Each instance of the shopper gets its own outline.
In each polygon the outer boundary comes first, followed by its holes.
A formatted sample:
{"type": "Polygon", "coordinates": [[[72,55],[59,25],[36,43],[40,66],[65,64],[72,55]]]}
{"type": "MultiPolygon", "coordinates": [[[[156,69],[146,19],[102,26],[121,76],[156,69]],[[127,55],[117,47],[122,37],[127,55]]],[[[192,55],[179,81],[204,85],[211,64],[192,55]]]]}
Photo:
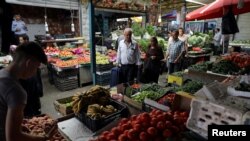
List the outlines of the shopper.
{"type": "Polygon", "coordinates": [[[145,83],[148,83],[153,82],[158,83],[159,76],[161,67],[161,60],[164,59],[164,55],[161,47],[158,46],[158,41],[156,37],[152,37],[150,41],[150,45],[146,54],[146,59],[144,63],[143,76],[145,80],[145,83]]]}
{"type": "Polygon", "coordinates": [[[172,33],[173,39],[171,43],[169,43],[169,48],[168,46],[166,58],[169,64],[169,69],[168,67],[169,73],[170,74],[174,72],[179,71],[180,71],[181,67],[180,69],[180,63],[182,58],[181,58],[185,50],[184,45],[184,43],[180,40],[178,39],[179,33],[178,31],[175,31],[172,33]]]}
{"type": "Polygon", "coordinates": [[[219,54],[220,46],[221,37],[221,33],[219,28],[216,28],[214,37],[213,38],[214,50],[213,48],[214,54],[214,55],[218,55],[219,54]]]}
{"type": "Polygon", "coordinates": [[[18,79],[25,79],[29,78],[35,74],[37,70],[41,63],[47,64],[47,59],[45,54],[42,48],[37,44],[33,42],[25,43],[21,45],[16,49],[13,60],[9,66],[1,70],[0,71],[0,129],[0,140],[3,141],[45,141],[50,138],[47,136],[36,136],[30,135],[23,133],[21,129],[21,125],[23,118],[23,112],[27,99],[27,95],[25,91],[19,83],[18,79]]]}
{"type": "Polygon", "coordinates": [[[21,20],[21,16],[20,14],[16,14],[14,17],[14,20],[12,22],[12,30],[14,33],[17,46],[19,43],[19,37],[22,36],[27,36],[27,32],[28,30],[26,25],[24,21],[21,20]]]}
{"type": "Polygon", "coordinates": [[[181,66],[180,66],[182,70],[183,70],[187,68],[189,63],[188,62],[188,45],[187,43],[188,37],[185,33],[184,35],[184,29],[180,27],[178,30],[179,34],[178,39],[182,41],[183,43],[184,41],[185,53],[184,51],[180,64],[181,62],[181,66]]]}
{"type": "Polygon", "coordinates": [[[26,35],[22,36],[19,36],[19,44],[25,43],[29,42],[29,37],[26,35]]]}
{"type": "Polygon", "coordinates": [[[140,51],[137,44],[133,39],[132,41],[132,29],[130,28],[126,28],[124,31],[124,39],[119,42],[117,56],[117,63],[121,68],[122,78],[122,82],[125,83],[131,81],[133,81],[137,74],[138,68],[140,68],[141,64],[140,57],[140,51]]]}

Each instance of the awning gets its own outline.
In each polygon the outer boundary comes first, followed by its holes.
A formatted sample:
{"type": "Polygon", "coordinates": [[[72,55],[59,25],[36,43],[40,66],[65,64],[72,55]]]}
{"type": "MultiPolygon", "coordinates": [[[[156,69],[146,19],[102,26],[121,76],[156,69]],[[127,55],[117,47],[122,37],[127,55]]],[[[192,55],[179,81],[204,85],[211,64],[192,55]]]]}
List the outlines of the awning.
{"type": "Polygon", "coordinates": [[[172,11],[162,16],[162,18],[176,18],[177,14],[177,11],[175,10],[172,11]]]}
{"type": "Polygon", "coordinates": [[[241,9],[238,8],[237,9],[239,0],[216,0],[214,2],[204,6],[186,15],[186,19],[187,21],[196,20],[196,19],[199,20],[209,19],[222,17],[226,12],[229,8],[231,5],[233,9],[233,13],[236,15],[245,13],[250,12],[250,0],[241,0],[244,1],[244,5],[241,9]]]}

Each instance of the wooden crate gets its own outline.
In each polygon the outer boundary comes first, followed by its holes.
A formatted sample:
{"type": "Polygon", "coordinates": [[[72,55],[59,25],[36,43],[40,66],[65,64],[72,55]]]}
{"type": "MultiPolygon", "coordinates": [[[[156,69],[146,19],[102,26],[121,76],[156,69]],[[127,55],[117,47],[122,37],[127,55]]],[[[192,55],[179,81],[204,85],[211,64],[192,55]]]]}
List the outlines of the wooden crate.
{"type": "Polygon", "coordinates": [[[68,97],[56,100],[55,102],[54,100],[54,106],[56,110],[57,111],[64,116],[69,114],[73,113],[72,107],[71,106],[67,106],[66,103],[68,103],[72,101],[72,96],[68,97]]]}

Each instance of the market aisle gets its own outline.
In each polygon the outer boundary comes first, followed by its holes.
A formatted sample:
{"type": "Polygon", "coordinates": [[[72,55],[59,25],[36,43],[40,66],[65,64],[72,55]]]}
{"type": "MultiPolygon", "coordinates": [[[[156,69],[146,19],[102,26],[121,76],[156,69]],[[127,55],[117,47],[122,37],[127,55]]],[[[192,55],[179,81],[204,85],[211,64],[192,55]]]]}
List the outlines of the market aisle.
{"type": "MultiPolygon", "coordinates": [[[[50,115],[54,118],[57,118],[62,116],[55,110],[53,103],[58,99],[59,99],[71,96],[72,95],[77,92],[82,91],[84,91],[89,89],[93,86],[91,85],[89,85],[84,87],[71,90],[67,91],[63,91],[65,92],[59,90],[53,85],[50,84],[49,81],[48,77],[47,68],[43,69],[42,70],[42,78],[44,93],[44,95],[41,99],[41,107],[42,113],[45,113],[50,115]]],[[[159,85],[164,86],[166,86],[166,73],[162,73],[164,74],[160,75],[159,81],[159,85]]]]}
{"type": "Polygon", "coordinates": [[[75,92],[84,91],[90,88],[93,85],[89,85],[84,87],[71,90],[67,91],[62,91],[58,90],[55,86],[50,84],[49,81],[48,76],[47,69],[43,69],[45,70],[42,70],[42,79],[43,85],[44,95],[41,99],[41,107],[42,113],[45,113],[50,115],[54,118],[57,118],[62,116],[55,110],[53,103],[58,99],[59,99],[63,98],[68,97],[74,94],[75,92]]]}

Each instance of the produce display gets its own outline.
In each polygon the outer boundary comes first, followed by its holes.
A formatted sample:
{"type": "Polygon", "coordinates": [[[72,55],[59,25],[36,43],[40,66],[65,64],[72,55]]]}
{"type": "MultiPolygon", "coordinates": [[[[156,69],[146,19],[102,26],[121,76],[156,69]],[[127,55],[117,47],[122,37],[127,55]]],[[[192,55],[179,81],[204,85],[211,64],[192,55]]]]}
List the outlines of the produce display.
{"type": "Polygon", "coordinates": [[[156,92],[160,95],[162,95],[166,94],[168,90],[155,83],[151,83],[153,84],[146,84],[142,85],[140,91],[152,91],[156,92]]]}
{"type": "Polygon", "coordinates": [[[63,61],[61,60],[56,62],[55,65],[59,67],[63,67],[61,68],[66,67],[70,67],[75,66],[79,64],[77,59],[73,59],[71,60],[67,60],[63,61]]]}
{"type": "Polygon", "coordinates": [[[226,60],[231,61],[233,62],[241,68],[243,68],[249,66],[250,66],[250,55],[246,54],[248,53],[242,53],[234,52],[230,54],[222,57],[224,58],[222,59],[226,60]]]}
{"type": "Polygon", "coordinates": [[[102,64],[103,65],[111,63],[109,61],[109,57],[105,55],[98,52],[96,52],[96,64],[102,64]]]}
{"type": "Polygon", "coordinates": [[[59,52],[59,57],[62,58],[73,57],[73,53],[71,51],[67,51],[63,50],[59,52]]]}
{"type": "Polygon", "coordinates": [[[180,77],[183,77],[184,73],[185,72],[180,71],[179,72],[175,72],[170,75],[172,75],[180,77]]]}
{"type": "Polygon", "coordinates": [[[142,113],[138,115],[133,115],[129,118],[123,118],[115,128],[114,126],[111,130],[102,132],[101,135],[99,135],[97,139],[93,139],[89,141],[130,141],[128,140],[135,141],[165,141],[168,139],[175,139],[179,137],[182,132],[186,130],[185,124],[187,120],[188,116],[187,112],[174,111],[176,112],[163,112],[159,110],[158,110],[153,109],[150,113],[142,113]]]}
{"type": "Polygon", "coordinates": [[[90,63],[90,56],[85,56],[83,57],[79,57],[77,58],[78,64],[86,64],[90,63]]]}
{"type": "Polygon", "coordinates": [[[212,72],[222,74],[228,75],[229,74],[235,74],[239,72],[240,70],[240,69],[236,64],[231,61],[227,60],[222,60],[218,62],[213,64],[213,66],[211,70],[212,72]]]}
{"type": "Polygon", "coordinates": [[[99,119],[105,117],[114,113],[118,110],[116,109],[111,105],[101,106],[103,105],[97,104],[91,104],[93,105],[89,105],[87,111],[87,116],[88,116],[93,119],[96,120],[94,119],[99,119]]]}
{"type": "Polygon", "coordinates": [[[90,105],[94,104],[107,105],[109,103],[110,99],[110,92],[108,90],[97,85],[84,92],[79,92],[75,94],[72,98],[72,105],[74,113],[78,113],[83,110],[87,111],[86,107],[87,108],[90,105]]]}
{"type": "Polygon", "coordinates": [[[150,90],[152,91],[142,91],[136,94],[131,96],[132,99],[140,103],[142,103],[146,97],[147,98],[148,98],[152,100],[155,100],[161,97],[162,95],[157,92],[150,90]]]}
{"type": "Polygon", "coordinates": [[[192,94],[194,94],[195,93],[203,87],[203,83],[195,81],[188,81],[188,82],[183,85],[183,86],[175,88],[174,89],[175,92],[182,91],[192,94]]]}
{"type": "Polygon", "coordinates": [[[208,72],[206,71],[211,70],[212,66],[212,62],[207,61],[207,62],[198,63],[190,66],[188,69],[191,70],[202,72],[208,72]]]}
{"type": "MultiPolygon", "coordinates": [[[[33,135],[38,135],[43,136],[51,130],[55,125],[55,121],[52,119],[47,115],[42,115],[40,116],[34,117],[30,119],[24,119],[22,122],[22,129],[25,133],[33,135]]],[[[58,131],[55,132],[55,133],[49,141],[66,141],[58,131]]]]}
{"type": "Polygon", "coordinates": [[[58,55],[60,51],[58,47],[53,47],[47,46],[44,50],[45,54],[48,55],[58,55]]]}
{"type": "Polygon", "coordinates": [[[233,40],[235,41],[230,41],[230,43],[239,44],[249,44],[250,46],[250,40],[233,40]]]}
{"type": "Polygon", "coordinates": [[[192,36],[188,38],[188,44],[195,47],[203,47],[207,44],[209,44],[210,40],[211,40],[209,35],[207,34],[205,34],[197,32],[198,33],[193,34],[192,36]]]}
{"type": "Polygon", "coordinates": [[[157,100],[157,102],[163,105],[170,106],[171,107],[173,105],[174,99],[176,95],[175,93],[170,93],[166,95],[157,100]]]}
{"type": "Polygon", "coordinates": [[[238,83],[235,87],[235,90],[242,91],[250,92],[250,84],[249,84],[245,82],[240,82],[242,83],[238,83]]]}

